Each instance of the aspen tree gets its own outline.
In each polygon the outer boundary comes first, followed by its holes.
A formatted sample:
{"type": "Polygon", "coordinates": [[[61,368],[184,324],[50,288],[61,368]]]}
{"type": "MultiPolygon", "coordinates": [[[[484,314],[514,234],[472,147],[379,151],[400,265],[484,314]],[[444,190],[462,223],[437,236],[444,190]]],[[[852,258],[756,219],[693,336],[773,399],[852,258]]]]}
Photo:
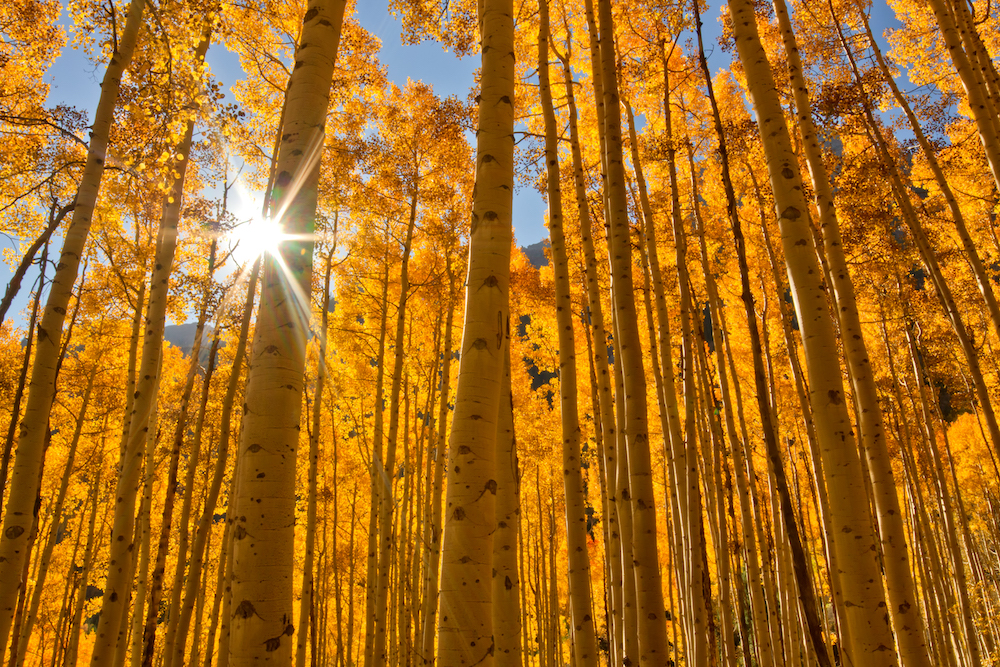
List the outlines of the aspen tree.
{"type": "MultiPolygon", "coordinates": [[[[336,249],[336,225],[334,231],[334,242],[325,259],[320,321],[319,342],[317,353],[317,373],[313,398],[312,426],[309,436],[309,455],[307,512],[305,550],[303,562],[303,574],[298,615],[300,627],[296,640],[295,667],[304,667],[308,634],[306,630],[312,625],[311,612],[315,597],[315,536],[316,526],[319,449],[323,394],[327,377],[327,354],[333,256],[336,249]]],[[[318,660],[314,652],[313,661],[318,660]]]]}
{"type": "Polygon", "coordinates": [[[444,465],[447,442],[447,424],[453,339],[454,303],[456,290],[452,262],[451,247],[446,252],[446,274],[448,278],[448,298],[446,308],[444,340],[441,367],[441,388],[438,414],[432,486],[430,490],[431,502],[431,514],[429,518],[429,537],[425,551],[423,605],[420,652],[423,665],[432,664],[434,656],[434,643],[436,624],[441,539],[443,512],[442,506],[444,477],[444,465]]]}
{"type": "Polygon", "coordinates": [[[49,565],[60,531],[60,523],[63,519],[63,508],[68,490],[77,448],[81,438],[98,369],[96,364],[89,375],[82,397],[75,429],[70,444],[60,485],[51,511],[53,522],[39,558],[39,562],[27,614],[22,626],[15,655],[17,667],[21,667],[24,663],[33,628],[37,617],[49,565]]]}
{"type": "MultiPolygon", "coordinates": [[[[593,225],[586,193],[586,186],[578,125],[578,117],[567,40],[567,55],[558,55],[562,61],[567,104],[569,112],[569,127],[575,191],[584,261],[590,336],[592,340],[591,360],[596,378],[594,388],[598,405],[596,413],[600,419],[594,426],[600,428],[601,451],[599,464],[605,480],[606,491],[603,498],[606,543],[605,548],[610,585],[622,570],[620,539],[615,498],[615,442],[617,438],[609,363],[607,352],[607,335],[597,270],[597,261],[593,238],[593,225]]],[[[621,634],[621,589],[611,584],[608,599],[610,614],[609,633],[613,640],[621,634]]],[[[598,84],[599,70],[594,71],[595,88],[598,84]]],[[[611,649],[617,657],[618,646],[615,642],[611,649]]]]}
{"type": "Polygon", "coordinates": [[[524,648],[521,635],[521,593],[522,583],[517,566],[517,537],[520,526],[520,473],[518,463],[512,394],[510,380],[509,336],[505,334],[504,349],[505,358],[500,409],[498,414],[497,457],[497,524],[493,546],[493,575],[492,582],[494,635],[496,644],[495,662],[498,667],[520,667],[524,648]]]}
{"type": "MultiPolygon", "coordinates": [[[[959,2],[953,2],[952,6],[965,50],[978,71],[978,75],[984,84],[987,98],[991,110],[994,127],[1000,128],[1000,121],[997,117],[997,106],[1000,101],[1000,77],[980,34],[969,6],[959,2]]],[[[983,18],[978,23],[983,24],[983,18]]]]}
{"type": "Polygon", "coordinates": [[[639,653],[637,659],[639,665],[655,664],[666,658],[667,639],[664,618],[664,605],[656,535],[656,504],[653,493],[646,410],[646,386],[633,291],[622,140],[621,120],[614,46],[614,28],[610,0],[598,0],[601,43],[601,60],[604,90],[606,158],[607,165],[611,247],[612,295],[616,320],[616,339],[621,355],[621,372],[627,393],[625,397],[625,420],[622,424],[628,450],[629,489],[633,518],[633,561],[625,565],[634,567],[638,618],[639,653]]]}
{"type": "Polygon", "coordinates": [[[257,318],[247,381],[243,427],[241,432],[232,555],[232,623],[228,660],[238,667],[254,662],[262,664],[289,664],[292,658],[293,612],[293,543],[295,495],[295,466],[300,426],[301,406],[313,242],[309,240],[317,205],[317,182],[332,80],[346,4],[344,0],[312,0],[307,7],[289,85],[275,169],[273,206],[286,234],[306,239],[287,241],[266,258],[263,271],[261,304],[257,318]]]}
{"type": "MultiPolygon", "coordinates": [[[[952,290],[944,278],[936,254],[930,244],[921,222],[910,200],[899,169],[883,133],[874,117],[870,104],[866,102],[863,107],[867,131],[888,173],[892,192],[902,213],[901,217],[909,229],[924,264],[935,287],[936,295],[951,324],[965,356],[995,452],[1000,452],[1000,427],[982,371],[977,352],[955,301],[952,290]]],[[[856,80],[861,81],[861,77],[853,52],[849,49],[842,33],[839,33],[841,45],[847,55],[856,80]]]]}
{"type": "MultiPolygon", "coordinates": [[[[180,514],[177,521],[178,529],[175,568],[168,606],[171,611],[168,621],[162,649],[167,667],[173,664],[174,650],[181,608],[184,575],[188,561],[188,547],[190,540],[190,525],[196,472],[201,466],[201,446],[212,378],[215,370],[218,353],[220,328],[217,320],[202,383],[201,396],[188,456],[188,466],[183,482],[183,495],[180,514]]],[[[200,354],[200,346],[197,339],[191,353],[193,359],[197,359],[196,351],[200,354]]],[[[175,442],[179,451],[182,438],[177,438],[175,432],[175,442]]],[[[196,582],[201,580],[200,574],[193,577],[196,582]]],[[[184,648],[182,643],[180,655],[184,655],[184,648]]],[[[184,420],[179,418],[178,425],[182,425],[184,420]]],[[[200,338],[201,332],[196,330],[196,336],[200,338]]],[[[171,524],[165,519],[162,525],[171,524]]],[[[207,284],[211,285],[211,274],[207,284]]]]}
{"type": "MultiPolygon", "coordinates": [[[[671,219],[678,279],[680,317],[682,394],[684,398],[684,430],[680,429],[672,372],[673,365],[667,341],[661,341],[661,349],[665,350],[665,390],[672,420],[670,443],[674,454],[675,479],[679,490],[680,525],[686,541],[687,569],[686,586],[691,610],[688,616],[689,640],[688,649],[697,665],[708,665],[710,648],[706,643],[712,635],[710,609],[712,602],[703,595],[706,587],[710,594],[707,565],[701,557],[700,543],[704,538],[703,514],[698,471],[698,454],[695,419],[696,384],[693,342],[691,280],[686,268],[687,244],[680,202],[680,192],[676,164],[676,148],[671,107],[669,57],[664,41],[662,58],[664,91],[663,96],[665,133],[667,137],[667,168],[670,185],[671,219]]],[[[651,266],[655,285],[659,282],[655,243],[650,243],[651,266]]],[[[661,338],[665,335],[666,310],[660,305],[661,338]]],[[[663,303],[661,287],[657,303],[663,303]]]]}
{"type": "Polygon", "coordinates": [[[937,445],[929,400],[926,395],[925,385],[929,384],[922,366],[921,357],[912,323],[907,323],[906,334],[914,376],[917,384],[917,391],[923,415],[923,430],[926,437],[925,442],[932,465],[932,471],[937,480],[945,529],[945,549],[951,552],[953,570],[959,599],[958,610],[961,615],[960,622],[971,664],[975,667],[979,667],[984,663],[979,644],[980,637],[974,626],[966,573],[959,546],[950,491],[944,478],[937,445]]]}
{"type": "MultiPolygon", "coordinates": [[[[563,61],[567,100],[570,111],[570,126],[574,165],[574,176],[584,252],[591,333],[594,341],[593,358],[597,373],[602,432],[601,464],[604,470],[605,488],[603,503],[606,507],[606,539],[605,551],[609,574],[607,599],[610,607],[610,621],[608,629],[611,660],[617,664],[625,660],[629,647],[634,647],[635,632],[626,630],[625,610],[627,597],[634,597],[634,586],[625,587],[627,539],[631,539],[631,524],[628,517],[619,516],[619,459],[625,455],[622,417],[624,413],[620,362],[612,369],[605,348],[614,347],[614,359],[620,359],[616,338],[612,335],[613,346],[607,346],[608,336],[615,330],[615,310],[612,302],[610,322],[605,320],[599,289],[596,254],[593,243],[593,228],[586,193],[576,109],[570,66],[567,58],[563,61]]],[[[588,30],[588,40],[602,184],[601,200],[605,223],[610,225],[604,85],[600,38],[593,0],[584,0],[584,12],[588,30]]],[[[609,235],[606,240],[610,249],[611,240],[609,235]]]]}
{"type": "Polygon", "coordinates": [[[539,0],[538,64],[539,92],[545,129],[545,155],[549,214],[548,223],[554,273],[559,350],[559,375],[563,479],[566,502],[567,547],[569,566],[569,598],[573,648],[576,664],[582,667],[596,666],[598,661],[595,624],[591,613],[590,574],[580,441],[582,437],[577,405],[576,360],[570,280],[563,221],[557,139],[557,125],[552,99],[549,72],[549,13],[548,0],[539,0]]]}
{"type": "MultiPolygon", "coordinates": [[[[714,277],[709,269],[705,234],[701,233],[700,240],[702,262],[710,308],[716,352],[719,382],[723,402],[726,427],[732,454],[740,506],[747,571],[748,586],[751,598],[751,615],[759,661],[765,666],[773,665],[774,657],[767,623],[760,564],[755,540],[754,515],[751,505],[752,491],[747,479],[748,462],[744,452],[746,437],[741,441],[736,431],[725,360],[730,334],[724,323],[724,317],[714,277]]],[[[731,225],[736,227],[739,222],[737,200],[731,176],[726,138],[703,45],[700,10],[696,0],[693,4],[699,53],[699,60],[713,117],[713,126],[717,138],[722,180],[726,194],[726,210],[731,225]]],[[[738,378],[733,367],[731,371],[736,407],[742,424],[742,405],[738,378]]]]}
{"type": "MultiPolygon", "coordinates": [[[[950,636],[953,641],[960,642],[963,634],[954,616],[954,610],[958,605],[950,586],[945,586],[942,592],[940,575],[944,572],[935,538],[927,535],[932,525],[927,516],[927,504],[917,479],[914,459],[917,451],[914,447],[905,424],[906,416],[900,386],[906,386],[908,397],[915,414],[918,410],[914,404],[909,385],[900,379],[893,358],[893,353],[883,311],[881,327],[886,347],[886,354],[898,413],[903,424],[897,424],[897,428],[902,434],[901,452],[911,498],[911,511],[915,525],[914,534],[914,545],[923,557],[918,559],[923,573],[925,594],[933,598],[936,604],[924,606],[929,611],[928,618],[937,632],[931,633],[930,638],[950,636]],[[945,614],[936,614],[938,606],[945,614]],[[951,626],[948,632],[944,631],[947,625],[951,626]]],[[[956,655],[944,649],[940,640],[936,642],[938,661],[950,665],[956,664],[956,655]]],[[[919,428],[920,439],[926,449],[927,434],[925,428],[919,428]]],[[[921,391],[921,409],[926,413],[926,402],[921,391]]],[[[904,307],[904,316],[909,320],[909,314],[904,307]]],[[[899,291],[899,279],[897,275],[896,282],[899,291]]]]}
{"type": "MultiPolygon", "coordinates": [[[[133,573],[134,529],[134,509],[150,416],[159,379],[159,369],[163,330],[165,323],[169,278],[172,271],[177,242],[177,232],[195,123],[189,120],[183,136],[177,147],[171,186],[163,201],[156,253],[147,308],[139,379],[129,421],[129,434],[121,462],[121,471],[117,482],[116,501],[108,568],[97,631],[97,640],[91,659],[92,667],[110,667],[115,659],[121,620],[126,611],[133,573]]],[[[210,43],[210,33],[202,36],[195,55],[198,62],[202,61],[210,43]]]]}
{"type": "Polygon", "coordinates": [[[139,551],[136,563],[132,604],[132,613],[129,643],[129,667],[139,667],[142,659],[142,642],[144,622],[144,608],[149,581],[149,566],[151,535],[151,514],[153,490],[156,468],[153,456],[159,437],[158,425],[159,415],[158,403],[160,372],[159,365],[157,371],[157,380],[151,390],[153,397],[148,427],[145,437],[144,450],[143,493],[140,503],[138,519],[140,523],[135,532],[139,551]]]}
{"type": "Polygon", "coordinates": [[[43,445],[54,393],[56,368],[65,317],[89,233],[91,221],[100,190],[112,123],[122,76],[130,64],[138,36],[145,4],[143,0],[131,0],[123,28],[115,43],[101,86],[101,94],[91,131],[86,163],[78,188],[71,223],[66,232],[60,257],[38,328],[26,409],[20,425],[16,454],[0,540],[0,662],[3,658],[11,628],[18,591],[21,586],[20,573],[28,554],[25,546],[30,532],[31,512],[45,454],[43,445]]]}
{"type": "Polygon", "coordinates": [[[393,545],[393,529],[394,503],[392,489],[392,483],[395,478],[397,443],[399,427],[399,409],[405,341],[406,309],[410,287],[408,276],[410,256],[417,219],[419,184],[420,177],[417,173],[411,195],[409,211],[409,219],[404,240],[400,278],[400,294],[396,309],[396,324],[393,342],[393,362],[390,392],[390,410],[386,452],[384,462],[376,461],[374,474],[379,477],[382,487],[379,497],[379,539],[378,572],[376,592],[373,656],[373,664],[380,667],[388,664],[389,658],[386,652],[388,600],[393,545]]]}
{"type": "Polygon", "coordinates": [[[892,92],[897,103],[907,117],[909,124],[947,204],[964,250],[977,281],[977,286],[982,294],[992,321],[994,329],[1000,338],[1000,308],[980,254],[969,232],[963,211],[947,178],[935,151],[911,107],[892,75],[871,30],[866,12],[859,10],[859,16],[865,29],[868,43],[886,83],[892,92]]]}
{"type": "Polygon", "coordinates": [[[854,443],[839,366],[830,361],[839,358],[834,326],[808,226],[808,211],[801,187],[801,180],[771,70],[758,35],[753,3],[748,0],[729,0],[737,46],[745,71],[764,146],[776,206],[789,280],[803,337],[810,382],[810,401],[828,482],[836,551],[841,562],[853,564],[851,569],[842,573],[843,596],[852,641],[847,658],[856,662],[863,659],[870,665],[896,665],[894,643],[885,610],[885,599],[868,504],[856,502],[865,493],[860,460],[854,443]]]}
{"type": "Polygon", "coordinates": [[[995,182],[1000,189],[1000,141],[996,124],[995,111],[990,103],[988,90],[963,47],[962,38],[956,25],[953,13],[944,0],[928,0],[928,4],[935,16],[950,57],[965,89],[969,105],[995,182]]]}
{"type": "MultiPolygon", "coordinates": [[[[84,555],[83,564],[78,585],[78,591],[72,619],[70,626],[70,640],[64,658],[64,664],[68,667],[76,667],[80,633],[84,604],[86,600],[89,579],[97,547],[95,543],[95,532],[98,501],[101,495],[101,468],[98,468],[98,473],[95,477],[91,487],[88,535],[84,555]]],[[[102,521],[102,533],[105,523],[102,521]]]]}
{"type": "MultiPolygon", "coordinates": [[[[207,272],[203,289],[202,301],[197,319],[186,379],[180,398],[177,418],[171,443],[165,493],[162,510],[163,516],[153,569],[148,585],[148,602],[143,637],[142,667],[151,667],[154,655],[167,557],[169,549],[179,470],[180,452],[188,426],[187,417],[198,371],[204,330],[207,319],[213,276],[216,268],[217,240],[213,239],[209,252],[207,272]]],[[[214,337],[203,385],[211,382],[218,345],[218,338],[214,337]]],[[[133,508],[138,483],[137,479],[132,492],[132,501],[133,508]]],[[[207,386],[203,398],[207,402],[207,386]]],[[[134,474],[138,478],[138,469],[134,474]]]]}
{"type": "MultiPolygon", "coordinates": [[[[71,597],[74,590],[75,576],[65,576],[65,582],[60,610],[55,629],[55,645],[53,653],[53,663],[60,664],[68,643],[68,622],[71,615],[72,607],[71,597]]],[[[83,534],[82,525],[81,529],[77,530],[70,561],[75,569],[83,534]]]]}
{"type": "MultiPolygon", "coordinates": [[[[227,550],[225,556],[225,563],[219,563],[223,571],[222,578],[224,585],[221,607],[219,636],[217,652],[218,656],[217,663],[218,667],[228,667],[229,662],[233,620],[232,607],[233,552],[235,526],[237,522],[235,502],[239,477],[240,458],[237,450],[229,485],[226,517],[227,539],[227,550]]],[[[262,268],[263,260],[261,256],[258,269],[262,268]]]]}
{"type": "Polygon", "coordinates": [[[448,463],[448,478],[443,537],[437,664],[446,667],[476,664],[492,667],[494,651],[491,592],[492,533],[495,528],[495,447],[503,365],[502,347],[510,323],[508,302],[513,176],[514,49],[513,6],[512,0],[484,0],[480,4],[479,28],[482,47],[482,72],[476,156],[476,183],[473,200],[465,321],[448,463]]]}
{"type": "Polygon", "coordinates": [[[382,479],[384,470],[382,443],[384,438],[385,402],[385,360],[388,313],[388,298],[390,267],[387,245],[383,257],[384,267],[381,290],[376,380],[372,452],[371,499],[371,508],[369,513],[367,566],[366,571],[366,590],[376,591],[376,595],[366,595],[365,608],[364,663],[365,667],[371,667],[374,657],[376,625],[379,607],[379,598],[377,591],[379,576],[379,523],[383,489],[382,479]]]}
{"type": "MultiPolygon", "coordinates": [[[[762,357],[766,350],[767,340],[766,330],[761,334],[757,327],[754,299],[750,286],[744,238],[738,216],[730,216],[739,261],[742,291],[741,295],[746,311],[761,425],[773,480],[772,489],[772,511],[779,564],[783,558],[792,562],[781,564],[787,570],[778,577],[787,598],[780,606],[785,619],[782,626],[786,633],[792,629],[789,614],[790,600],[795,597],[788,579],[787,568],[792,568],[806,620],[811,644],[821,667],[830,667],[832,663],[823,643],[817,604],[807,566],[805,552],[793,509],[793,504],[777,441],[777,418],[774,399],[769,400],[768,384],[762,357]],[[791,553],[787,555],[778,526],[780,522],[784,525],[791,553]],[[765,347],[762,351],[762,339],[765,347]]],[[[699,206],[697,202],[698,190],[693,154],[689,153],[693,189],[695,217],[701,227],[699,206]]],[[[723,178],[727,189],[727,202],[731,210],[736,210],[734,192],[726,167],[723,178]]],[[[726,155],[723,136],[720,132],[720,154],[726,155]]],[[[774,391],[773,370],[771,375],[770,392],[774,391]]],[[[724,157],[725,163],[728,168],[728,157],[724,157]]],[[[714,100],[714,94],[710,92],[710,100],[714,100]]],[[[790,650],[786,642],[786,652],[790,650]]]]}
{"type": "MultiPolygon", "coordinates": [[[[229,456],[233,409],[237,391],[240,385],[241,371],[245,357],[261,261],[257,257],[250,274],[239,336],[231,367],[229,380],[222,407],[215,468],[202,513],[198,522],[191,553],[187,579],[184,583],[184,601],[177,613],[178,619],[172,659],[174,667],[181,667],[184,663],[184,648],[197,591],[200,571],[203,567],[214,514],[224,477],[229,456]]],[[[229,533],[227,529],[220,552],[219,575],[225,572],[225,556],[229,548],[229,533]]],[[[221,582],[217,585],[216,608],[223,587],[221,582]]],[[[213,647],[214,630],[209,633],[208,649],[213,647]]],[[[217,621],[217,613],[212,613],[213,622],[217,621]]],[[[190,667],[198,667],[192,661],[190,667]]]]}
{"type": "Polygon", "coordinates": [[[840,323],[841,336],[855,396],[860,408],[857,412],[863,450],[866,456],[879,528],[878,534],[886,577],[886,591],[901,660],[908,666],[929,667],[923,623],[915,603],[915,594],[902,519],[874,377],[860,320],[854,289],[843,248],[833,193],[812,119],[812,106],[785,0],[774,0],[774,6],[784,45],[805,157],[811,174],[816,207],[840,323]]]}

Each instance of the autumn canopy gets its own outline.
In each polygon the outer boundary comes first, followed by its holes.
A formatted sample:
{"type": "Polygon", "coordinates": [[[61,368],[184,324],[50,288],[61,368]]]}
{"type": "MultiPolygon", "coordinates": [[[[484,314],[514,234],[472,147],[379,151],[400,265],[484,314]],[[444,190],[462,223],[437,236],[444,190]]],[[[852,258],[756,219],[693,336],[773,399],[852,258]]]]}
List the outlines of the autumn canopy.
{"type": "Polygon", "coordinates": [[[992,0],[395,0],[358,8],[353,0],[12,0],[0,6],[0,220],[7,286],[0,303],[0,658],[6,667],[474,667],[1000,667],[1000,15],[992,0]],[[442,96],[419,76],[395,82],[379,56],[386,41],[432,46],[479,66],[465,96],[442,96]],[[54,102],[50,75],[72,48],[95,76],[93,109],[54,102]],[[225,83],[212,66],[222,53],[239,74],[225,83]],[[518,201],[545,201],[535,220],[522,220],[518,201]]]}

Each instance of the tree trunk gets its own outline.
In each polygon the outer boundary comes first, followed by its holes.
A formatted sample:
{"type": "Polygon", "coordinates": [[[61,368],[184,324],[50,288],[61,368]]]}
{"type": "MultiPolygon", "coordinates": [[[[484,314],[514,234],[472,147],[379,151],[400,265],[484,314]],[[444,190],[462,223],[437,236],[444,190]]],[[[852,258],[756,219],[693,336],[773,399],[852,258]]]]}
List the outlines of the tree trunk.
{"type": "Polygon", "coordinates": [[[444,667],[478,664],[487,667],[493,666],[492,581],[492,534],[495,528],[495,479],[497,420],[501,396],[503,341],[510,327],[508,298],[513,186],[514,53],[513,3],[509,0],[482,0],[480,12],[480,36],[482,40],[482,84],[477,141],[477,170],[471,229],[466,313],[449,456],[447,497],[442,558],[438,665],[444,667]]]}
{"type": "Polygon", "coordinates": [[[747,82],[761,131],[780,226],[787,269],[803,338],[810,381],[810,400],[828,483],[835,543],[840,562],[853,564],[842,576],[844,600],[853,646],[849,647],[848,657],[856,662],[864,659],[871,667],[896,665],[894,642],[884,607],[886,603],[868,505],[856,501],[866,495],[839,366],[829,361],[840,358],[834,326],[808,223],[808,210],[802,191],[801,179],[770,67],[758,34],[753,4],[750,0],[729,0],[738,52],[747,74],[747,82]]]}
{"type": "Polygon", "coordinates": [[[575,339],[569,269],[563,224],[562,201],[558,152],[558,128],[552,101],[549,71],[549,13],[548,0],[539,0],[538,66],[539,90],[545,129],[545,155],[549,212],[548,223],[554,274],[559,352],[559,378],[562,439],[562,464],[566,515],[570,615],[572,630],[573,656],[578,667],[596,667],[598,663],[595,623],[591,614],[590,573],[581,448],[582,431],[580,427],[578,409],[575,339]]]}
{"type": "Polygon", "coordinates": [[[441,391],[437,421],[433,479],[431,492],[429,537],[425,552],[423,605],[420,652],[423,666],[433,664],[440,567],[443,508],[444,463],[446,454],[449,393],[453,342],[454,301],[456,289],[452,266],[452,255],[450,247],[446,255],[446,271],[449,281],[446,319],[441,367],[441,391]]]}
{"type": "Polygon", "coordinates": [[[520,525],[520,474],[518,463],[510,376],[509,337],[505,335],[503,346],[505,355],[501,402],[498,417],[497,452],[497,502],[496,506],[497,524],[493,542],[493,575],[492,582],[494,635],[496,643],[495,660],[497,667],[520,667],[523,647],[521,641],[521,582],[517,567],[517,538],[520,525]]]}
{"type": "Polygon", "coordinates": [[[612,294],[617,324],[616,330],[621,352],[621,365],[626,391],[626,405],[624,427],[628,451],[629,489],[633,523],[633,563],[636,575],[636,596],[638,610],[639,664],[654,664],[667,659],[667,642],[664,615],[665,610],[658,556],[656,509],[653,488],[647,423],[646,386],[633,290],[630,243],[622,150],[622,134],[614,44],[614,30],[610,0],[600,0],[598,5],[601,34],[601,53],[604,94],[611,243],[612,294]]]}
{"type": "Polygon", "coordinates": [[[145,0],[131,0],[125,24],[104,75],[99,103],[91,133],[86,164],[78,187],[72,221],[66,233],[62,251],[37,332],[36,347],[25,414],[21,422],[16,455],[0,540],[0,562],[5,564],[0,570],[0,662],[3,661],[19,590],[22,565],[27,558],[26,544],[30,531],[33,505],[44,458],[44,442],[54,394],[56,370],[65,317],[89,233],[93,213],[98,198],[115,107],[117,103],[121,77],[130,63],[141,24],[145,0]]]}
{"type": "MultiPolygon", "coordinates": [[[[326,360],[331,278],[335,246],[327,253],[321,304],[321,322],[319,334],[319,346],[317,354],[317,375],[313,400],[312,428],[309,437],[309,452],[308,487],[305,550],[303,562],[303,573],[298,616],[299,620],[299,633],[296,639],[295,667],[305,667],[306,652],[310,614],[315,596],[315,572],[314,561],[317,501],[319,450],[322,410],[322,402],[327,373],[326,360]]],[[[314,663],[317,656],[313,655],[314,663]]]]}
{"type": "Polygon", "coordinates": [[[399,433],[399,415],[403,360],[407,347],[405,339],[406,308],[410,287],[408,275],[411,250],[417,217],[419,175],[411,196],[409,218],[403,249],[400,282],[400,294],[396,310],[396,325],[393,343],[393,366],[390,393],[390,410],[386,452],[384,461],[376,459],[373,472],[382,486],[379,507],[379,539],[378,574],[376,590],[373,659],[374,667],[387,667],[390,658],[387,652],[388,608],[392,554],[394,545],[393,530],[394,503],[392,486],[395,479],[396,457],[399,433]]]}
{"type": "Polygon", "coordinates": [[[244,419],[239,448],[239,475],[235,502],[237,522],[233,530],[232,620],[229,658],[235,664],[288,664],[292,661],[294,538],[296,458],[299,435],[307,332],[313,243],[308,236],[314,228],[320,160],[324,143],[324,125],[346,3],[342,0],[312,0],[304,17],[301,38],[289,86],[276,167],[274,208],[286,234],[307,236],[302,240],[288,240],[265,259],[262,292],[247,382],[244,419]]]}
{"type": "MultiPolygon", "coordinates": [[[[183,604],[176,612],[178,618],[172,658],[174,667],[183,667],[185,646],[192,613],[197,595],[201,569],[204,567],[208,541],[212,528],[213,517],[224,478],[229,456],[233,408],[242,373],[242,368],[246,354],[250,324],[252,320],[254,303],[259,275],[260,263],[258,258],[252,269],[247,289],[239,338],[232,362],[227,390],[223,401],[215,467],[203,510],[198,522],[189,560],[188,576],[184,586],[183,604]]],[[[229,542],[225,540],[220,550],[220,559],[228,552],[229,542]]],[[[209,660],[213,646],[214,630],[207,645],[209,660]]],[[[220,573],[225,571],[224,565],[220,565],[220,573]]],[[[217,609],[213,614],[213,620],[217,619],[217,609]]],[[[175,587],[181,583],[175,580],[175,587]]],[[[190,667],[198,667],[192,663],[190,667]]]]}
{"type": "Polygon", "coordinates": [[[16,658],[17,667],[23,666],[29,642],[38,612],[50,561],[58,538],[64,503],[73,471],[73,465],[77,448],[82,435],[85,421],[98,368],[95,364],[90,374],[82,396],[77,422],[66,457],[64,472],[51,512],[52,524],[41,553],[31,597],[18,639],[16,658]]]}

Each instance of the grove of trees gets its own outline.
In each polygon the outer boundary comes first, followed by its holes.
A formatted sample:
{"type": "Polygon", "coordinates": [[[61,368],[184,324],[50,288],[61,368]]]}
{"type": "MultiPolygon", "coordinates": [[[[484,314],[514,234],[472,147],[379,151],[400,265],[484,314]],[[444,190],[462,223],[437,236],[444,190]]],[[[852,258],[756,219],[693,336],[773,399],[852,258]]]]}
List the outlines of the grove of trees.
{"type": "Polygon", "coordinates": [[[13,0],[0,6],[0,226],[10,278],[0,306],[0,659],[5,667],[421,667],[987,667],[1000,665],[1000,22],[993,0],[729,0],[721,6],[693,0],[390,0],[406,43],[435,42],[457,56],[482,55],[468,99],[442,98],[425,81],[392,82],[379,58],[380,39],[360,24],[353,1],[13,0]],[[66,48],[82,49],[101,78],[96,110],[50,104],[46,73],[66,48]],[[545,261],[532,261],[514,239],[514,199],[532,188],[547,202],[545,261]],[[243,69],[231,104],[205,61],[210,47],[234,53],[243,69]],[[262,193],[262,209],[249,220],[232,206],[236,188],[262,193]],[[166,342],[170,324],[188,322],[190,345],[166,342]],[[702,21],[720,21],[721,37],[709,39],[702,21]]]}

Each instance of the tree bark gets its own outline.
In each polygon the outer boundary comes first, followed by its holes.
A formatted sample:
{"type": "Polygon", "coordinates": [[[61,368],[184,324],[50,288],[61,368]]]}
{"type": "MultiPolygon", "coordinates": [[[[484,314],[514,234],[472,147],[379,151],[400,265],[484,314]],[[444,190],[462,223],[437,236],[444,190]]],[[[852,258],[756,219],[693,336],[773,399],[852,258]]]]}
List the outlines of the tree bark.
{"type": "Polygon", "coordinates": [[[86,164],[78,187],[72,221],[66,233],[60,258],[37,332],[35,357],[32,368],[26,411],[21,423],[9,494],[0,539],[0,642],[0,662],[3,661],[19,589],[21,567],[27,556],[26,544],[30,531],[33,505],[44,458],[44,442],[54,394],[56,370],[65,317],[83,255],[99,193],[112,123],[122,75],[129,66],[141,26],[144,0],[130,0],[126,21],[105,73],[91,135],[86,164]]]}
{"type": "Polygon", "coordinates": [[[840,562],[853,564],[851,569],[842,573],[844,601],[853,644],[848,651],[848,658],[856,662],[863,659],[872,667],[896,665],[894,642],[884,607],[886,602],[868,505],[856,501],[865,494],[861,463],[856,448],[839,367],[829,360],[839,358],[835,328],[808,224],[808,208],[802,192],[801,178],[769,64],[758,34],[753,4],[750,0],[729,0],[738,52],[744,67],[765,151],[792,292],[803,337],[810,382],[810,401],[828,482],[835,543],[840,562]]]}
{"type": "Polygon", "coordinates": [[[330,92],[346,4],[345,0],[312,0],[306,10],[294,69],[291,76],[277,160],[274,193],[274,216],[293,239],[285,242],[265,258],[261,300],[247,381],[244,421],[240,439],[235,522],[233,530],[232,620],[229,658],[237,667],[249,664],[290,664],[293,653],[293,593],[296,454],[299,440],[313,245],[311,238],[318,199],[317,185],[330,92]]]}
{"type": "Polygon", "coordinates": [[[482,42],[482,78],[476,158],[477,170],[471,229],[466,313],[448,464],[448,481],[442,555],[438,664],[443,667],[477,664],[487,667],[493,666],[492,579],[492,534],[495,528],[496,454],[497,420],[501,396],[503,340],[509,329],[509,269],[512,226],[514,88],[515,76],[513,4],[511,0],[484,0],[480,4],[480,35],[482,42]]]}

